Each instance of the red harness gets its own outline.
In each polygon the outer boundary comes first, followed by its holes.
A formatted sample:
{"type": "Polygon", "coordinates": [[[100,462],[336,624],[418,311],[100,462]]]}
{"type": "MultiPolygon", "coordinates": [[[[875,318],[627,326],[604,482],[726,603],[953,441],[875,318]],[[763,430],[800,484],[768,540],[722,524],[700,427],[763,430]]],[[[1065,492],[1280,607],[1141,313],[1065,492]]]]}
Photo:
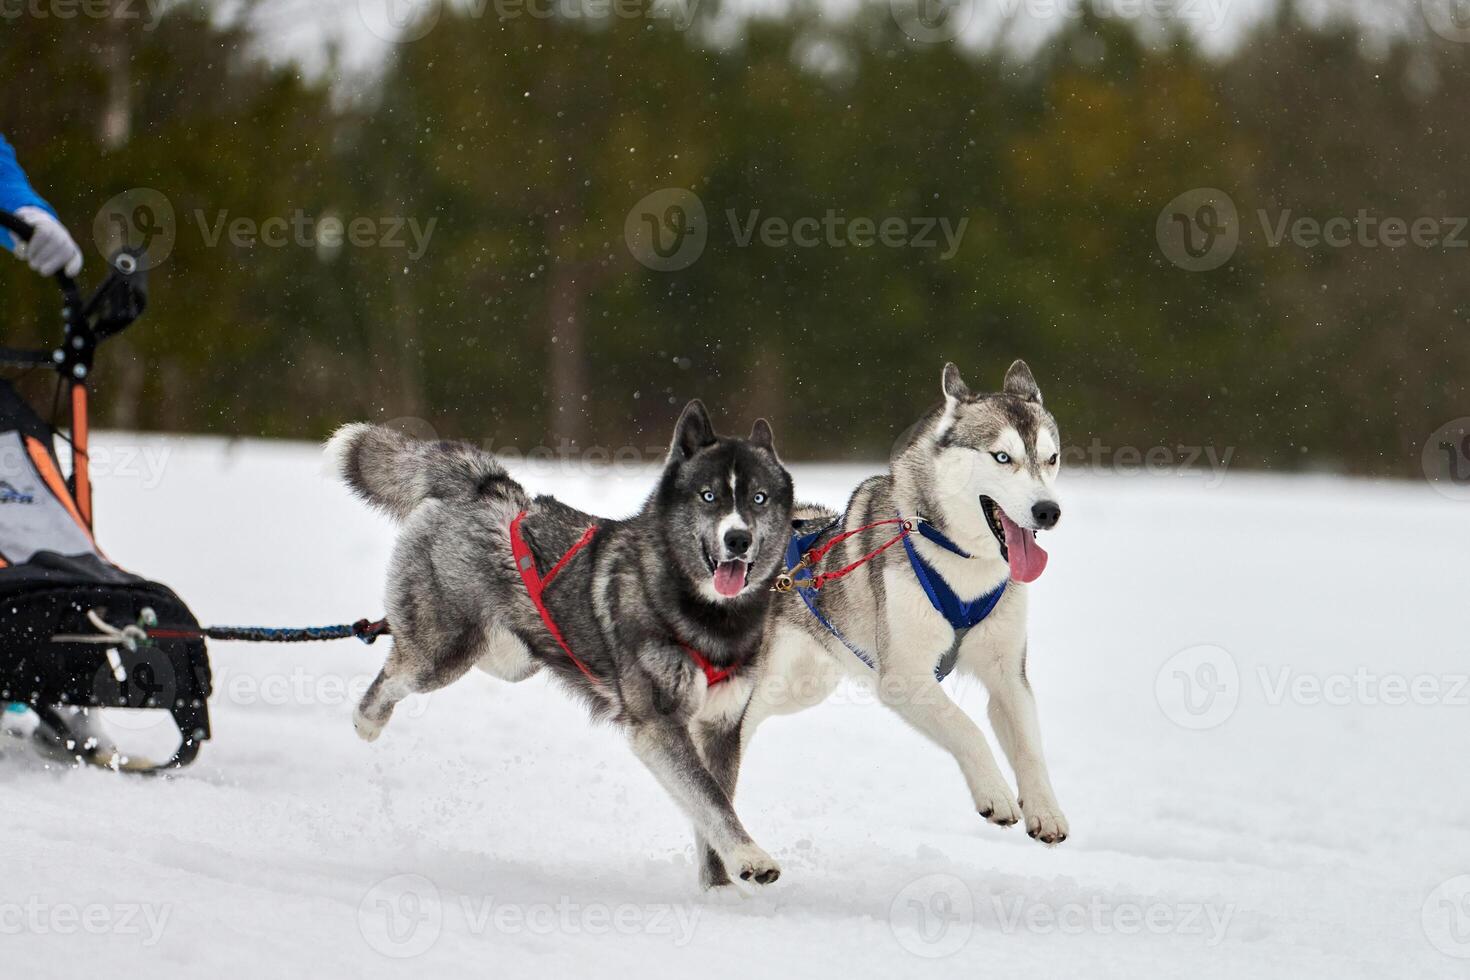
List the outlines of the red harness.
{"type": "Polygon", "coordinates": [[[896,518],[874,522],[836,535],[825,544],[814,548],[800,556],[796,564],[779,574],[773,587],[773,591],[788,592],[795,588],[818,590],[824,585],[842,578],[877,557],[889,548],[903,540],[914,530],[914,521],[896,518]],[[877,548],[838,570],[828,573],[816,573],[815,566],[833,547],[849,538],[872,529],[891,524],[900,524],[900,531],[877,548]],[[803,569],[810,571],[810,578],[797,584],[794,576],[803,569]]]}
{"type": "Polygon", "coordinates": [[[676,641],[680,647],[702,670],[707,680],[707,686],[712,687],[726,680],[739,670],[742,665],[738,663],[727,668],[717,668],[713,665],[698,651],[680,641],[676,641]]]}
{"type": "MultiPolygon", "coordinates": [[[[513,558],[531,599],[549,633],[573,664],[592,682],[599,685],[603,683],[580,658],[575,655],[556,624],[543,598],[544,591],[575,555],[592,540],[598,530],[598,525],[591,525],[543,577],[537,571],[535,558],[521,532],[520,526],[527,513],[523,510],[512,521],[509,527],[509,536],[513,558]]],[[[698,651],[680,641],[675,642],[695,664],[700,667],[706,678],[707,686],[712,687],[726,680],[739,670],[740,664],[725,668],[717,668],[698,651]]]]}

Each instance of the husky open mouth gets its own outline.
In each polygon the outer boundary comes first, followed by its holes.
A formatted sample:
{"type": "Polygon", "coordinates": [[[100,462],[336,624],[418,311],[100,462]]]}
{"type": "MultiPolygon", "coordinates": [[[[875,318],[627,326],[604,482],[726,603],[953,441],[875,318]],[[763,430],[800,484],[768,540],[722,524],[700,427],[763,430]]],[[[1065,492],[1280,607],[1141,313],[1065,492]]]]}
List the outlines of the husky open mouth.
{"type": "Polygon", "coordinates": [[[1029,583],[1040,577],[1048,562],[1048,555],[1035,540],[1036,532],[1019,526],[1007,516],[1002,508],[991,498],[981,495],[979,499],[988,526],[997,540],[1002,558],[1008,563],[1012,580],[1023,583],[1029,583]]]}
{"type": "Polygon", "coordinates": [[[718,594],[725,597],[736,597],[745,587],[749,565],[745,560],[734,559],[716,563],[705,548],[703,558],[712,573],[713,587],[718,594]]]}

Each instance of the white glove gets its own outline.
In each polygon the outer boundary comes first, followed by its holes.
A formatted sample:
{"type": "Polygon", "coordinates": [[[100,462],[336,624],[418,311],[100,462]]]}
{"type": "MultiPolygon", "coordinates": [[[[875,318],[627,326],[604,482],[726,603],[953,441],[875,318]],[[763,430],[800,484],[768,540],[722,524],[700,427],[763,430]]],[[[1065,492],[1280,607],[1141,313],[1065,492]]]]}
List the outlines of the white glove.
{"type": "Polygon", "coordinates": [[[64,268],[65,275],[75,277],[83,265],[82,252],[64,226],[46,210],[34,206],[22,206],[13,213],[33,227],[33,235],[28,243],[14,239],[16,256],[27,261],[31,268],[42,275],[49,276],[64,268]]]}

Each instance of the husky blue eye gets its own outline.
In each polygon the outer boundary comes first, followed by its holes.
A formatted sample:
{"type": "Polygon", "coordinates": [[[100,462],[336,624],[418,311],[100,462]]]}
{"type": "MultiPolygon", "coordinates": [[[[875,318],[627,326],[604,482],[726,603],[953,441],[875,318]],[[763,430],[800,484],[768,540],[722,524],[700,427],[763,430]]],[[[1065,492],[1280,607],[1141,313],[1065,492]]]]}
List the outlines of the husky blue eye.
{"type": "Polygon", "coordinates": [[[703,490],[700,495],[702,500],[707,503],[714,503],[716,500],[716,496],[714,492],[710,490],[703,490]]]}
{"type": "Polygon", "coordinates": [[[1048,460],[1048,465],[1055,465],[1058,461],[1058,454],[1054,453],[1048,460]]]}
{"type": "Polygon", "coordinates": [[[998,463],[1004,464],[1008,464],[1012,461],[1010,456],[1004,452],[993,452],[991,454],[998,463]]]}
{"type": "Polygon", "coordinates": [[[753,495],[753,502],[758,506],[763,505],[767,502],[768,498],[767,494],[763,492],[758,492],[753,495]]]}

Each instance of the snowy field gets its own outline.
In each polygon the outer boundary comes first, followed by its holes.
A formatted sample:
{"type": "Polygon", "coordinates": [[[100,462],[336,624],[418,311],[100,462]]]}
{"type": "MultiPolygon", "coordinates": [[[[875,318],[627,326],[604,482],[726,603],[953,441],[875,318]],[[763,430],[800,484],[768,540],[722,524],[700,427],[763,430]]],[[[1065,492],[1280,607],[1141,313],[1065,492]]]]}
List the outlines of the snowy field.
{"type": "MultiPolygon", "coordinates": [[[[751,977],[1466,977],[1470,953],[1470,634],[1464,626],[1470,511],[1421,485],[1230,474],[1222,480],[1174,476],[1062,476],[1066,520],[1045,538],[1052,563],[1033,589],[1030,663],[1054,778],[1073,836],[1053,850],[976,817],[956,766],[854,686],[815,710],[765,725],[748,756],[736,805],[752,835],[783,864],[781,881],[742,899],[708,900],[697,891],[688,828],[613,731],[589,726],[581,709],[543,680],[508,686],[476,672],[449,690],[403,706],[378,744],[360,743],[350,724],[351,699],[375,673],[385,650],[350,641],[306,646],[215,645],[214,737],[194,766],[167,780],[49,769],[10,743],[0,759],[0,946],[5,974],[21,977],[526,976],[751,977]]],[[[99,437],[98,537],[115,560],[173,585],[206,623],[318,624],[378,615],[390,527],[325,478],[314,446],[99,437]]],[[[590,474],[519,467],[526,484],[607,514],[633,510],[651,482],[648,471],[590,474]]],[[[836,505],[870,467],[794,467],[801,495],[836,505]]],[[[985,694],[969,681],[949,689],[983,725],[985,694]]]]}

